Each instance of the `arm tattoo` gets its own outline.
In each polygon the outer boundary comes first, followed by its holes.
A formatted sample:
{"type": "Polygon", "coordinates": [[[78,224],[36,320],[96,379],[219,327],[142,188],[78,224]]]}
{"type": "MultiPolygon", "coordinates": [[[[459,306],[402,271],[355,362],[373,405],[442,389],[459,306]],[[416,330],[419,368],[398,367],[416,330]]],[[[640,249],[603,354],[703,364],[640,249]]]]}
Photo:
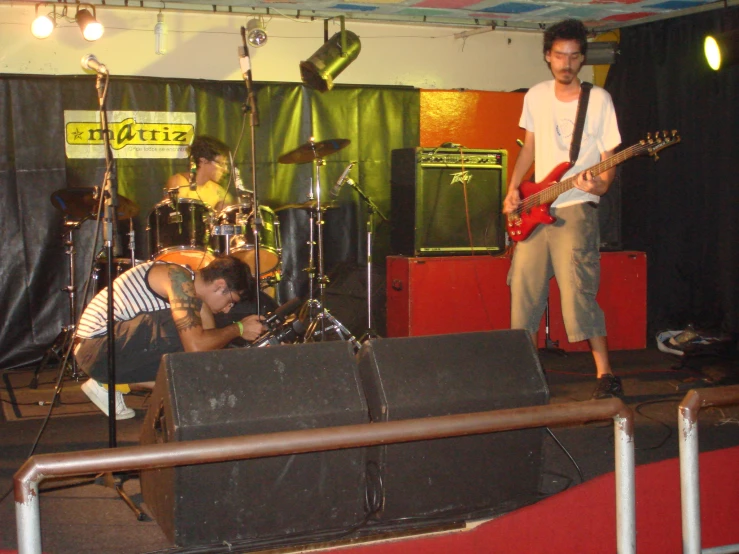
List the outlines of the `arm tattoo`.
{"type": "Polygon", "coordinates": [[[170,299],[170,304],[174,321],[178,332],[184,331],[196,327],[202,327],[202,321],[200,315],[200,311],[202,307],[202,302],[195,294],[194,286],[190,276],[184,269],[172,266],[169,270],[169,275],[172,285],[172,296],[170,299]]]}

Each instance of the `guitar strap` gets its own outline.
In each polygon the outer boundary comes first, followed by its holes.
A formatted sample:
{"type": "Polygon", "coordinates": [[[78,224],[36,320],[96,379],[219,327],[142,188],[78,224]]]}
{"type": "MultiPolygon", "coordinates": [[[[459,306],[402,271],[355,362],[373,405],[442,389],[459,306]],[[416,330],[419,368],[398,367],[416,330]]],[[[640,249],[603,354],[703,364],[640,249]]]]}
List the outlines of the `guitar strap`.
{"type": "Polygon", "coordinates": [[[581,89],[579,98],[576,118],[570,150],[570,165],[574,166],[579,156],[582,136],[590,93],[593,85],[591,83],[583,81],[581,84],[581,89]]]}

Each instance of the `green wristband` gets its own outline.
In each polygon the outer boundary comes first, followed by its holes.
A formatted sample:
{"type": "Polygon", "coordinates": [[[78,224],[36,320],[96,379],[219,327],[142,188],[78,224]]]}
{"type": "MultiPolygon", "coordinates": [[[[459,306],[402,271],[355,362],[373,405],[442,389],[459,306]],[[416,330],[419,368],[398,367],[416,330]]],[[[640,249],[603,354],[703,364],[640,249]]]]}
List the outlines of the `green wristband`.
{"type": "Polygon", "coordinates": [[[237,321],[233,323],[238,326],[240,336],[243,336],[244,330],[244,329],[243,325],[241,321],[237,321]]]}

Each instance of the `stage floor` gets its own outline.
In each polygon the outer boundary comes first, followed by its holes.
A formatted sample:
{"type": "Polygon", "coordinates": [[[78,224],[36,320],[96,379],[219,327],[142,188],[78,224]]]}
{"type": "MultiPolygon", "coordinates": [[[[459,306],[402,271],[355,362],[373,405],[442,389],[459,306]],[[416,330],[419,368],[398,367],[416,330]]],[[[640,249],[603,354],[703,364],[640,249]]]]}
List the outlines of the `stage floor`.
{"type": "MultiPolygon", "coordinates": [[[[689,389],[739,384],[739,365],[735,359],[711,357],[693,359],[684,364],[678,358],[650,348],[644,350],[612,352],[614,372],[622,377],[626,394],[625,400],[636,412],[635,444],[637,465],[677,457],[677,406],[689,389]]],[[[139,522],[115,492],[91,478],[60,482],[43,482],[41,498],[41,527],[44,552],[65,553],[125,553],[167,550],[171,547],[155,521],[139,522]]],[[[38,401],[52,392],[57,369],[49,369],[42,374],[40,390],[31,394],[26,387],[32,376],[32,369],[3,372],[2,397],[5,406],[0,428],[0,495],[12,488],[12,476],[26,458],[41,427],[46,408],[39,410],[38,401]],[[24,402],[36,403],[36,407],[18,405],[24,402]]],[[[41,437],[36,453],[63,452],[108,447],[108,420],[85,403],[76,383],[66,382],[60,412],[51,418],[41,437]]],[[[551,430],[578,464],[586,481],[613,470],[613,426],[609,421],[551,430]]],[[[595,382],[591,356],[587,353],[569,353],[566,357],[543,351],[540,357],[549,384],[552,403],[589,400],[595,382]]],[[[700,447],[703,452],[739,445],[739,407],[701,410],[700,421],[700,447]]],[[[545,438],[542,490],[543,495],[553,494],[579,483],[578,473],[571,461],[551,438],[545,438]]],[[[136,445],[147,405],[147,397],[128,397],[127,403],[136,409],[136,418],[118,422],[118,445],[136,445]]],[[[14,499],[11,491],[0,503],[0,549],[16,549],[14,499]]],[[[138,478],[123,483],[133,502],[142,503],[138,478]]]]}

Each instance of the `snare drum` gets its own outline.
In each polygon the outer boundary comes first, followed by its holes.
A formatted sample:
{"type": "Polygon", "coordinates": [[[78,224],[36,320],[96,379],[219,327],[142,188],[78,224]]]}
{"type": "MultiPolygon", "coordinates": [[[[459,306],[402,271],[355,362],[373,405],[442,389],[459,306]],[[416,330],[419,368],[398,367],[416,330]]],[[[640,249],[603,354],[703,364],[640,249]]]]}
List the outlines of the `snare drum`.
{"type": "Polygon", "coordinates": [[[205,204],[198,200],[187,198],[179,198],[175,209],[171,199],[167,199],[154,206],[148,217],[146,230],[150,255],[155,260],[175,263],[186,265],[195,270],[207,265],[215,258],[208,248],[212,215],[212,210],[205,204]]]}
{"type": "MultiPolygon", "coordinates": [[[[253,211],[247,213],[247,205],[240,204],[226,207],[219,215],[218,220],[219,226],[234,226],[236,233],[232,235],[213,236],[213,246],[220,254],[225,254],[227,241],[230,246],[230,253],[248,264],[254,274],[255,250],[253,234],[251,227],[254,219],[253,211]]],[[[259,234],[260,262],[260,270],[261,276],[268,275],[276,269],[280,260],[281,247],[279,233],[279,221],[275,213],[268,206],[260,206],[262,224],[259,234]]]]}

